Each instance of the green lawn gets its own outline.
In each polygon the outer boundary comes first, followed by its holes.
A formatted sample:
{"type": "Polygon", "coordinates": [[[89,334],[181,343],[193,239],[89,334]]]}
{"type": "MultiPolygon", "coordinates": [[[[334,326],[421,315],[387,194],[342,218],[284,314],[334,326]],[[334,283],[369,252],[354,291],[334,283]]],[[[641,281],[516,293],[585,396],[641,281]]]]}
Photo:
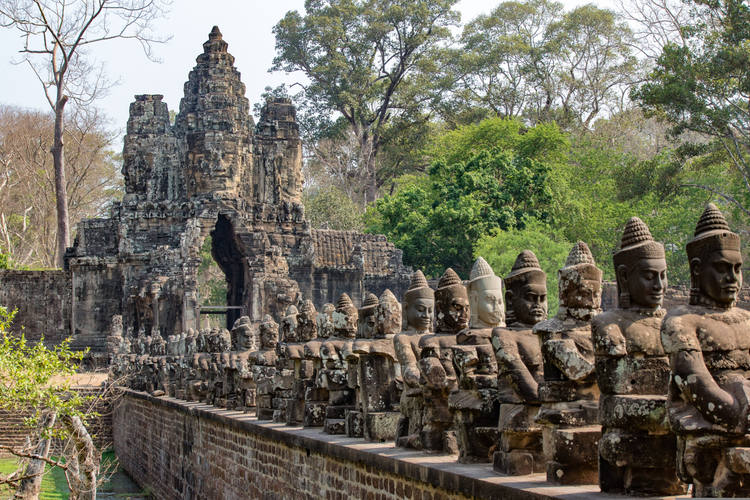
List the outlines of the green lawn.
{"type": "MultiPolygon", "coordinates": [[[[103,493],[108,492],[120,498],[139,497],[147,497],[147,493],[139,491],[138,487],[119,468],[108,481],[101,485],[97,490],[103,493]]],[[[68,499],[69,491],[63,470],[59,468],[54,468],[43,477],[41,499],[48,500],[68,499]]],[[[0,458],[0,474],[7,474],[17,469],[17,461],[13,458],[0,458]]],[[[109,470],[106,464],[110,464],[115,461],[114,451],[106,451],[102,457],[103,469],[109,470]]],[[[4,500],[12,497],[12,493],[0,486],[0,499],[4,500]]]]}

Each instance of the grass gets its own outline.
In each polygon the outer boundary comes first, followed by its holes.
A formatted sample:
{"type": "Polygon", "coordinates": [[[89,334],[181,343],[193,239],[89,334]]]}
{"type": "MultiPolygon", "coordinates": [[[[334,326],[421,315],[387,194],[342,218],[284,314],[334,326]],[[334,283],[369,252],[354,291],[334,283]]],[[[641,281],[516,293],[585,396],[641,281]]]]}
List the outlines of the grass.
{"type": "MultiPolygon", "coordinates": [[[[42,480],[42,491],[40,495],[40,500],[67,500],[69,496],[69,491],[63,470],[59,468],[48,469],[42,480]]],[[[110,477],[105,483],[99,486],[98,491],[115,493],[117,498],[142,497],[148,497],[150,493],[142,491],[117,467],[117,472],[110,477]]],[[[0,458],[0,474],[8,474],[18,469],[18,461],[14,458],[0,458]]],[[[102,458],[102,471],[114,471],[112,464],[116,463],[114,452],[110,450],[103,453],[102,458]]],[[[0,486],[0,499],[4,500],[12,497],[13,492],[0,486]]]]}

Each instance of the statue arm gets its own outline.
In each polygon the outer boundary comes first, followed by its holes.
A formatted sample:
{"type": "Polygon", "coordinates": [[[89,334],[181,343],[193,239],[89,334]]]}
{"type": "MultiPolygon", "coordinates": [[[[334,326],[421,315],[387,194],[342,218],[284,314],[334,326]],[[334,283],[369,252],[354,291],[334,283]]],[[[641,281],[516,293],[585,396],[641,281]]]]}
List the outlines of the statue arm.
{"type": "Polygon", "coordinates": [[[493,345],[495,348],[495,354],[499,367],[500,375],[508,378],[519,396],[526,402],[534,402],[538,401],[538,384],[521,357],[516,343],[493,337],[493,345]]]}
{"type": "Polygon", "coordinates": [[[622,357],[627,355],[627,342],[618,325],[614,323],[603,325],[599,324],[595,318],[592,324],[592,335],[597,353],[609,357],[622,357]]]}
{"type": "MultiPolygon", "coordinates": [[[[747,431],[747,401],[744,405],[736,396],[720,387],[716,382],[706,367],[702,352],[698,350],[679,350],[671,355],[672,376],[675,383],[686,398],[709,422],[723,426],[731,430],[747,431]]],[[[743,387],[739,387],[739,392],[744,393],[743,387]]],[[[740,381],[737,386],[743,386],[740,381]]]]}
{"type": "Polygon", "coordinates": [[[421,380],[428,386],[436,388],[443,388],[447,383],[447,373],[439,357],[439,350],[433,346],[425,346],[421,349],[419,364],[419,369],[422,376],[421,380]]]}
{"type": "Polygon", "coordinates": [[[403,376],[403,380],[408,386],[415,387],[419,386],[419,368],[415,354],[409,341],[399,336],[395,336],[393,342],[397,357],[403,376]]]}
{"type": "Polygon", "coordinates": [[[542,347],[544,355],[567,377],[572,380],[582,380],[594,372],[595,364],[584,357],[578,349],[573,339],[568,338],[566,339],[553,339],[543,342],[542,347]]]}

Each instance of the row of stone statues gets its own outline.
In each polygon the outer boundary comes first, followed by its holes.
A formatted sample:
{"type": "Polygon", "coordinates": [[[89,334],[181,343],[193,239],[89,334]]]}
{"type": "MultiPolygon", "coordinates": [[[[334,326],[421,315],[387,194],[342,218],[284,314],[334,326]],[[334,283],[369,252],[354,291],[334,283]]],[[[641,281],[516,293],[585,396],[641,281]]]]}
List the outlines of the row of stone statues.
{"type": "Polygon", "coordinates": [[[549,481],[564,484],[600,484],[602,491],[639,495],[670,495],[684,493],[692,483],[694,496],[747,496],[750,492],[750,313],[734,306],[742,283],[739,237],[731,232],[720,210],[709,203],[687,248],[691,274],[690,303],[667,312],[661,307],[667,284],[664,247],[653,239],[647,226],[635,216],[627,223],[619,250],[614,255],[619,308],[601,313],[601,274],[585,242],[577,242],[559,273],[559,307],[557,315],[547,319],[546,276],[532,251],[522,251],[503,281],[480,256],[465,284],[452,269],[446,269],[434,291],[420,271],[415,272],[401,302],[387,289],[380,297],[367,293],[358,309],[346,294],[317,312],[311,300],[289,307],[279,324],[267,315],[255,331],[247,317],[240,318],[231,330],[191,332],[163,341],[156,332],[148,339],[123,339],[115,326],[111,342],[113,376],[127,377],[132,388],[244,410],[255,406],[257,419],[322,428],[324,432],[364,438],[432,452],[457,452],[460,462],[492,462],[496,471],[516,476],[545,471],[549,481]]]}

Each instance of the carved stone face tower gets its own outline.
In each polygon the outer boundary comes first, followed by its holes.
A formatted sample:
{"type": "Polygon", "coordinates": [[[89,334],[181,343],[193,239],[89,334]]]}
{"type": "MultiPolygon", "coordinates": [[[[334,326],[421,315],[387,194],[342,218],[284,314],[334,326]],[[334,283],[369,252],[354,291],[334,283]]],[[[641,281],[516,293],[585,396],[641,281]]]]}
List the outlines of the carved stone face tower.
{"type": "Polygon", "coordinates": [[[122,314],[125,335],[136,336],[156,329],[164,337],[198,326],[200,311],[197,282],[201,246],[209,234],[212,238],[212,254],[227,279],[227,325],[244,313],[256,324],[267,314],[281,318],[289,305],[297,303],[301,295],[311,298],[318,307],[347,291],[359,302],[364,289],[379,293],[388,288],[401,293],[407,287],[410,270],[401,264],[401,253],[379,235],[309,229],[301,202],[302,181],[301,144],[295,109],[289,99],[271,99],[262,108],[258,124],[254,124],[240,74],[217,26],[213,28],[188,78],[174,125],[170,125],[168,108],[161,95],[139,95],[131,105],[123,153],[123,171],[126,192],[121,203],[114,203],[109,219],[81,220],[74,245],[66,254],[66,267],[72,274],[74,303],[72,309],[71,332],[83,346],[97,347],[101,334],[102,351],[112,314],[122,314]]]}

